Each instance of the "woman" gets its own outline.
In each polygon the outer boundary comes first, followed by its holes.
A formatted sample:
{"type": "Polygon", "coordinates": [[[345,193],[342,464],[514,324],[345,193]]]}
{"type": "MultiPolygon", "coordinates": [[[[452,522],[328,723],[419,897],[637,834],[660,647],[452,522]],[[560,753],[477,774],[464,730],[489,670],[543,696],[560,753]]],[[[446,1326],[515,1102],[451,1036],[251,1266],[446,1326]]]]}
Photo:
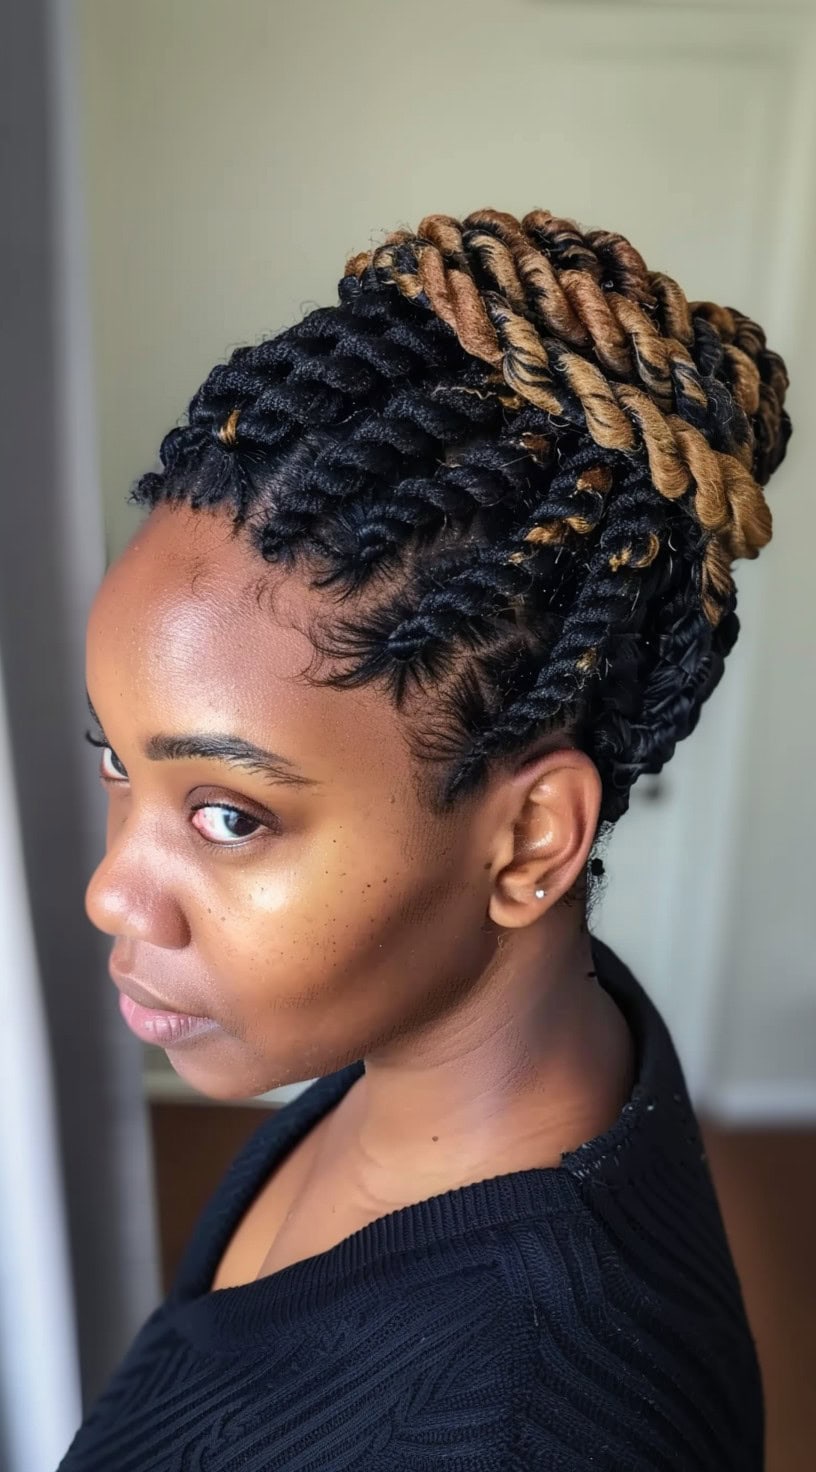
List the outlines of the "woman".
{"type": "Polygon", "coordinates": [[[603,869],[599,853],[641,772],[657,773],[695,724],[738,634],[731,562],[756,555],[772,529],[762,488],[786,452],[786,370],[759,327],[737,310],[688,300],[624,238],[537,210],[522,219],[486,208],[460,221],[435,214],[347,263],[337,302],[214,368],[131,496],[150,513],[99,589],[88,625],[88,690],[109,800],[108,849],[86,892],[90,920],[115,939],[110,962],[126,1021],[205,1096],[235,1100],[308,1078],[315,1081],[253,1133],[202,1212],[171,1290],[144,1325],[64,1457],[63,1470],[266,1469],[642,1469],[751,1472],[763,1466],[763,1399],[755,1348],[683,1073],[665,1024],[640,982],[588,926],[603,869]]]}

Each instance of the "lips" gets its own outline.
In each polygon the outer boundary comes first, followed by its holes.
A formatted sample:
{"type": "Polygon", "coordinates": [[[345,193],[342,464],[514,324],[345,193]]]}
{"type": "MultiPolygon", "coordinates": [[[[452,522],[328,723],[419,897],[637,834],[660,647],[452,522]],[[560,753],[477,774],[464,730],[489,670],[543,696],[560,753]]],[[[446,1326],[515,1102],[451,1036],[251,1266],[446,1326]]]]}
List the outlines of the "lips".
{"type": "Polygon", "coordinates": [[[211,1019],[161,1010],[144,1008],[125,993],[120,991],[119,1000],[120,1012],[128,1027],[141,1041],[167,1049],[213,1033],[216,1029],[216,1023],[211,1019]]]}

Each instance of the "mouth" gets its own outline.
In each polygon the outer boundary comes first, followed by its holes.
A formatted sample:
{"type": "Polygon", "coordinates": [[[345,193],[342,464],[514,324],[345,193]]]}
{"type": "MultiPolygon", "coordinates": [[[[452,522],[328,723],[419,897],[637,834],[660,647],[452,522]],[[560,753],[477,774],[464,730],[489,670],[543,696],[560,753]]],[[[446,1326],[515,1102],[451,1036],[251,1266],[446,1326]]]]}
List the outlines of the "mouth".
{"type": "Polygon", "coordinates": [[[110,959],[107,970],[120,993],[119,1004],[120,1012],[128,1027],[143,1041],[163,1047],[168,1047],[213,1030],[217,1025],[213,1019],[205,1016],[183,1012],[158,999],[130,975],[119,972],[110,959]]]}

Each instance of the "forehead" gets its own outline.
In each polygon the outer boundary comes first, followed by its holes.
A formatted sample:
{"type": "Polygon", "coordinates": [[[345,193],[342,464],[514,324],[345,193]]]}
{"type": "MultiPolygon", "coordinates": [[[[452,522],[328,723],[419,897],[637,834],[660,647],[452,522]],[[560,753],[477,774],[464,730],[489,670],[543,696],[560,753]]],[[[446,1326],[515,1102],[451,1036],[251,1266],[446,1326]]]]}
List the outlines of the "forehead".
{"type": "Polygon", "coordinates": [[[243,532],[233,535],[231,518],[224,513],[161,505],[154,510],[107,573],[90,608],[87,636],[87,678],[90,695],[112,741],[108,724],[131,722],[137,710],[139,728],[193,730],[207,726],[256,738],[288,733],[302,750],[287,753],[305,761],[305,747],[322,760],[330,750],[342,759],[383,750],[394,778],[394,762],[407,767],[399,718],[384,694],[373,687],[341,692],[307,682],[303,671],[317,669],[308,631],[310,619],[327,608],[300,572],[280,572],[263,561],[243,532]]]}
{"type": "Polygon", "coordinates": [[[297,649],[304,657],[309,644],[293,625],[306,614],[305,587],[279,578],[276,592],[273,573],[240,534],[235,537],[227,514],[161,506],[153,511],[106,573],[93,604],[88,621],[88,652],[116,653],[135,677],[148,682],[152,674],[181,670],[192,660],[198,662],[205,685],[222,667],[225,659],[235,667],[274,669],[280,677],[292,673],[297,649]],[[279,619],[270,617],[270,595],[279,607],[279,619]]]}

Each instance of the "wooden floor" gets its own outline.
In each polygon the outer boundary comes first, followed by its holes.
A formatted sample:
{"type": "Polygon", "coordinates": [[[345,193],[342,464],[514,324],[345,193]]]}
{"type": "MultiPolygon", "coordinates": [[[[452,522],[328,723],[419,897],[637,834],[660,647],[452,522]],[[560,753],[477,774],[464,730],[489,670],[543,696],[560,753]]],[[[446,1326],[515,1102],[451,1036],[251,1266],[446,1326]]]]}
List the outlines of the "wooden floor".
{"type": "Polygon", "coordinates": [[[728,1130],[699,1121],[761,1363],[766,1398],[768,1472],[811,1472],[816,1465],[816,1279],[813,1242],[816,1235],[816,1130],[728,1130]]]}
{"type": "MultiPolygon", "coordinates": [[[[728,1130],[700,1119],[701,1129],[762,1366],[767,1416],[766,1472],[812,1472],[816,1464],[816,1400],[812,1390],[816,1371],[816,1270],[813,1263],[816,1228],[816,1130],[728,1130]]],[[[259,1107],[153,1102],[151,1111],[164,1284],[166,1290],[195,1220],[228,1163],[264,1116],[259,1107]]]]}

